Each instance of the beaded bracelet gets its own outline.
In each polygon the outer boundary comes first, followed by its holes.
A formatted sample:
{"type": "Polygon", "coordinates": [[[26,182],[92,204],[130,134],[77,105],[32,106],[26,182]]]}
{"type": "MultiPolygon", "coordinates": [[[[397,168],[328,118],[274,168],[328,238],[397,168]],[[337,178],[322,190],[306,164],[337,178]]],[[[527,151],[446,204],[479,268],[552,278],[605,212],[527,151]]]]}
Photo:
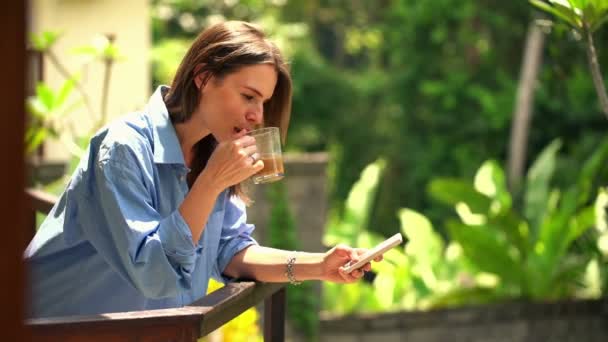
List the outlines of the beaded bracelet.
{"type": "Polygon", "coordinates": [[[285,275],[286,275],[288,279],[290,284],[294,285],[298,285],[302,283],[298,281],[297,281],[293,273],[293,267],[295,263],[296,259],[295,252],[294,255],[289,256],[287,260],[286,271],[285,275]]]}

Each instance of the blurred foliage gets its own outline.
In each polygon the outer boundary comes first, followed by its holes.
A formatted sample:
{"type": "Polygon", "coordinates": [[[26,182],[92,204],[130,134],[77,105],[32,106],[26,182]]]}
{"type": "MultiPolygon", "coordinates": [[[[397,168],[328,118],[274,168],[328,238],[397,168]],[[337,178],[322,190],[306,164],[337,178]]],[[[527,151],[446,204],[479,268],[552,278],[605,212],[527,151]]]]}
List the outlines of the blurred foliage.
{"type": "MultiPolygon", "coordinates": [[[[384,262],[372,265],[375,276],[368,282],[345,285],[325,284],[324,309],[334,314],[375,311],[424,309],[460,305],[469,305],[511,300],[555,300],[567,298],[599,298],[608,291],[608,272],[606,216],[608,197],[605,188],[598,188],[598,181],[608,173],[608,138],[581,164],[575,180],[565,189],[555,187],[552,180],[561,143],[558,139],[545,148],[534,162],[528,173],[525,199],[521,207],[516,207],[506,187],[504,172],[497,162],[488,160],[476,172],[473,182],[451,178],[437,178],[430,183],[428,189],[433,198],[452,207],[459,216],[459,220],[449,219],[445,222],[451,239],[447,242],[439,235],[427,217],[411,209],[400,209],[401,230],[408,240],[405,248],[395,248],[386,253],[384,262]]],[[[351,190],[342,217],[332,220],[323,241],[328,244],[345,243],[370,248],[382,241],[382,237],[368,230],[366,222],[384,167],[381,160],[367,166],[351,190]]]]}
{"type": "Polygon", "coordinates": [[[55,52],[57,42],[61,39],[62,33],[50,30],[36,34],[32,34],[28,43],[30,49],[40,54],[42,63],[47,62],[64,78],[63,82],[57,90],[44,82],[37,82],[34,92],[26,100],[26,108],[29,115],[25,137],[26,145],[26,156],[33,161],[45,158],[41,151],[43,142],[49,138],[57,139],[69,153],[68,167],[62,178],[50,180],[46,179],[33,179],[34,186],[45,185],[48,192],[55,194],[59,194],[67,183],[71,174],[76,167],[89,141],[91,135],[107,122],[106,113],[112,68],[113,64],[125,59],[118,46],[113,42],[115,37],[111,35],[97,35],[92,38],[91,43],[74,47],[70,50],[71,54],[83,57],[78,68],[82,69],[90,63],[103,63],[104,82],[101,92],[100,110],[96,110],[92,107],[89,94],[85,91],[82,81],[81,72],[69,70],[55,52]],[[83,113],[89,119],[76,121],[78,117],[82,118],[83,113]]]}
{"type": "Polygon", "coordinates": [[[568,25],[573,31],[577,38],[585,42],[589,66],[596,92],[602,109],[608,119],[608,94],[606,91],[600,65],[597,56],[597,49],[595,45],[593,36],[596,31],[608,21],[608,0],[547,0],[543,1],[539,0],[531,0],[529,2],[541,10],[551,14],[568,25]]]}
{"type": "MultiPolygon", "coordinates": [[[[555,187],[552,182],[557,156],[561,143],[557,140],[550,144],[538,157],[527,174],[526,193],[521,207],[514,207],[512,199],[506,188],[504,172],[496,161],[486,161],[478,171],[473,183],[454,179],[437,179],[430,182],[429,190],[434,198],[453,207],[459,215],[460,220],[447,220],[446,225],[452,239],[460,244],[467,259],[480,270],[498,276],[500,286],[496,288],[497,294],[506,298],[522,298],[538,300],[552,300],[576,296],[581,280],[592,259],[603,264],[602,273],[608,271],[597,248],[598,235],[592,228],[597,224],[594,200],[597,194],[599,176],[608,174],[608,139],[607,138],[581,166],[577,175],[567,188],[555,187]]],[[[595,284],[602,284],[601,278],[597,278],[595,284]]]]}
{"type": "MultiPolygon", "coordinates": [[[[281,249],[294,251],[301,250],[296,235],[296,225],[289,207],[285,185],[283,182],[275,182],[267,187],[268,202],[273,204],[271,210],[268,228],[269,232],[268,246],[281,249]]],[[[312,282],[303,282],[298,285],[289,285],[286,292],[287,296],[287,312],[289,320],[305,340],[310,341],[316,341],[318,333],[318,320],[317,315],[319,303],[312,282]]]]}

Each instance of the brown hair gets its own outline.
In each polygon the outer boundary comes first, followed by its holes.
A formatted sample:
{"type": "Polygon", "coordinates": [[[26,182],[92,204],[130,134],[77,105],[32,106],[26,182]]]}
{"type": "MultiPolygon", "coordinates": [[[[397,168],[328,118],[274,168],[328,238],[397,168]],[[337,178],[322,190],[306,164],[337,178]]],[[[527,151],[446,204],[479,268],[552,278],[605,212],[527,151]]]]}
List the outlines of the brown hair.
{"type": "MultiPolygon", "coordinates": [[[[238,21],[228,21],[213,25],[204,30],[196,39],[186,54],[180,65],[174,78],[170,89],[164,98],[172,123],[179,123],[188,121],[198,105],[200,98],[200,93],[194,82],[197,75],[206,73],[204,84],[212,76],[220,80],[228,74],[238,71],[241,67],[259,64],[271,64],[276,68],[278,79],[272,96],[264,105],[264,127],[275,126],[280,128],[281,136],[284,143],[290,118],[292,90],[292,82],[288,68],[279,50],[265,35],[259,28],[249,23],[238,21]],[[200,69],[195,69],[200,65],[200,69]]],[[[206,164],[217,143],[211,134],[197,142],[195,148],[195,159],[191,168],[194,177],[198,176],[206,164]]],[[[238,184],[230,188],[230,194],[239,196],[247,203],[251,202],[243,189],[242,184],[238,184]]]]}

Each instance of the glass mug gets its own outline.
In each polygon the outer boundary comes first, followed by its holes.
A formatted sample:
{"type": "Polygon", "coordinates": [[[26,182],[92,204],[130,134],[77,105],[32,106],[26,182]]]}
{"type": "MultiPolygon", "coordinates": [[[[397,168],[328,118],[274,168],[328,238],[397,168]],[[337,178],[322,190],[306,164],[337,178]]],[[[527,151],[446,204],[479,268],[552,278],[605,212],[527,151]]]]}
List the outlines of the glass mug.
{"type": "Polygon", "coordinates": [[[284,168],[281,147],[281,141],[278,127],[267,127],[265,128],[257,129],[252,131],[247,134],[255,138],[256,142],[257,152],[258,159],[263,161],[264,167],[262,170],[252,176],[252,180],[254,184],[268,183],[280,180],[284,177],[284,168]]]}

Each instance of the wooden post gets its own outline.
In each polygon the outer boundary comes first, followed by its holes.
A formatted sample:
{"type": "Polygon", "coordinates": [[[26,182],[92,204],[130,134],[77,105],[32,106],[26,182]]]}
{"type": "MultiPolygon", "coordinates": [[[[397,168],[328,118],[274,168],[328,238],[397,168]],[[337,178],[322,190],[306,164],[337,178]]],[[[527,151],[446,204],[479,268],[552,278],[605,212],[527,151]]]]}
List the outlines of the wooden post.
{"type": "Polygon", "coordinates": [[[0,146],[2,146],[2,175],[0,179],[0,187],[2,194],[0,201],[0,215],[3,219],[3,232],[0,249],[0,268],[6,276],[0,295],[0,301],[4,307],[1,311],[2,331],[2,341],[26,341],[30,340],[23,322],[25,302],[24,293],[25,275],[22,254],[25,243],[25,233],[26,211],[24,190],[24,142],[26,57],[25,49],[26,31],[26,1],[16,1],[4,7],[0,21],[0,30],[3,34],[0,44],[0,73],[3,78],[2,84],[3,104],[3,121],[0,127],[0,146]]]}
{"type": "Polygon", "coordinates": [[[285,318],[286,296],[286,289],[285,287],[274,293],[271,297],[266,299],[264,305],[264,342],[283,342],[285,339],[285,318]]]}

